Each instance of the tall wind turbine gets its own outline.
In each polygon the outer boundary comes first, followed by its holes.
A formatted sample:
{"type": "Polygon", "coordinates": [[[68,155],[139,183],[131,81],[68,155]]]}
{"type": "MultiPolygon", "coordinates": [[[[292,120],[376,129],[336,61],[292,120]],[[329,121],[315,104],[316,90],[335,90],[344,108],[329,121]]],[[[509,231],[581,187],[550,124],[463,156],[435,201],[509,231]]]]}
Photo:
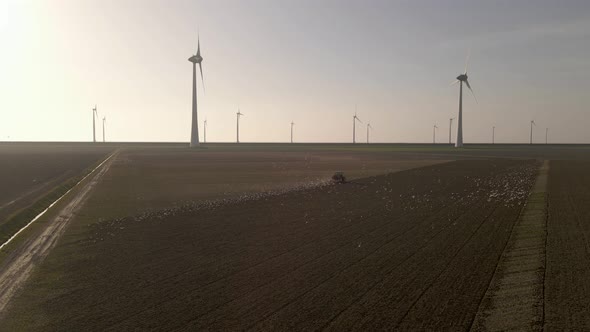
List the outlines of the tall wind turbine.
{"type": "Polygon", "coordinates": [[[460,87],[459,102],[458,127],[458,130],[456,140],[455,147],[463,147],[462,114],[462,98],[463,84],[464,82],[472,93],[477,103],[477,100],[469,83],[468,80],[467,70],[469,58],[469,54],[468,54],[465,67],[465,72],[456,78],[457,80],[452,84],[459,83],[460,87]]]}
{"type": "Polygon", "coordinates": [[[449,133],[449,144],[453,143],[452,142],[451,136],[453,135],[451,135],[452,131],[452,126],[453,120],[456,118],[450,118],[449,133]]]}
{"type": "Polygon", "coordinates": [[[367,123],[367,144],[369,144],[370,143],[369,138],[369,133],[371,129],[373,129],[370,123],[367,123]]]}
{"type": "Polygon", "coordinates": [[[291,138],[291,143],[293,143],[293,133],[294,123],[292,120],[291,125],[291,132],[290,130],[291,138]]]}
{"type": "Polygon", "coordinates": [[[205,119],[204,122],[204,143],[208,142],[206,141],[207,125],[207,119],[205,119]]]}
{"type": "Polygon", "coordinates": [[[96,106],[92,109],[93,113],[93,142],[96,142],[96,136],[95,121],[98,116],[97,110],[97,106],[95,105],[96,106]]]}
{"type": "Polygon", "coordinates": [[[436,144],[436,129],[438,129],[437,125],[435,124],[433,127],[433,144],[436,144]]]}
{"type": "Polygon", "coordinates": [[[197,89],[196,68],[196,64],[200,65],[199,66],[204,91],[204,84],[202,68],[202,63],[203,59],[200,53],[200,39],[198,36],[198,44],[197,53],[187,60],[193,64],[193,75],[192,98],[192,119],[191,136],[190,147],[195,147],[199,145],[198,125],[197,106],[197,89]]]}
{"type": "Polygon", "coordinates": [[[357,121],[361,123],[363,122],[358,117],[356,114],[356,110],[355,113],[353,117],[353,144],[357,143],[356,142],[356,121],[357,121]]]}
{"type": "Polygon", "coordinates": [[[103,143],[106,142],[105,135],[105,128],[106,116],[104,116],[102,120],[102,129],[103,143]]]}
{"type": "Polygon", "coordinates": [[[537,126],[536,125],[534,121],[533,119],[530,123],[530,144],[533,144],[533,126],[537,126]]]}
{"type": "Polygon", "coordinates": [[[236,112],[237,118],[237,143],[241,142],[239,140],[239,124],[240,116],[241,116],[245,115],[239,111],[241,110],[238,110],[237,114],[236,112]]]}

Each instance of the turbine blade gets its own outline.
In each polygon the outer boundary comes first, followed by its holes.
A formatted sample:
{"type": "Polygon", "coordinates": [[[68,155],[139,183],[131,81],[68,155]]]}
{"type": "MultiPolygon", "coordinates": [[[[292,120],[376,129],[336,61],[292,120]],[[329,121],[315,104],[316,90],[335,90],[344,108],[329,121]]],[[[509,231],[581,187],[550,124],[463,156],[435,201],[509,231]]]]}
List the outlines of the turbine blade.
{"type": "Polygon", "coordinates": [[[478,102],[473,90],[470,85],[468,81],[469,80],[465,80],[465,82],[468,88],[471,92],[476,102],[477,104],[478,102]]]}
{"type": "Polygon", "coordinates": [[[360,123],[364,123],[359,119],[361,118],[356,117],[356,121],[357,119],[360,123]]]}
{"type": "Polygon", "coordinates": [[[452,86],[456,84],[459,83],[459,80],[456,80],[454,81],[449,85],[452,86]]]}
{"type": "Polygon", "coordinates": [[[202,81],[203,89],[205,93],[204,81],[203,77],[202,64],[203,63],[199,62],[199,67],[202,81]]]}
{"type": "Polygon", "coordinates": [[[470,58],[471,50],[472,49],[469,49],[467,55],[465,65],[465,70],[464,74],[467,74],[468,66],[470,58]]]}
{"type": "Polygon", "coordinates": [[[198,34],[198,45],[197,54],[195,55],[200,56],[200,37],[198,34]]]}

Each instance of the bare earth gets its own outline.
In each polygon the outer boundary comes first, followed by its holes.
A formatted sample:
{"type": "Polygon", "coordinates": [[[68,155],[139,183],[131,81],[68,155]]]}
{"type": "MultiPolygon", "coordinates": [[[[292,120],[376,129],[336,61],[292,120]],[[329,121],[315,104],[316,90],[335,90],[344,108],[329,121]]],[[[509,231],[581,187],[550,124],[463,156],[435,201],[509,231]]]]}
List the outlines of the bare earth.
{"type": "Polygon", "coordinates": [[[197,151],[174,147],[128,148],[97,171],[48,226],[24,242],[0,268],[0,329],[13,330],[327,330],[451,330],[455,331],[532,330],[586,330],[590,325],[589,259],[590,219],[590,172],[586,147],[498,147],[452,150],[392,152],[364,151],[281,151],[281,145],[271,152],[254,145],[246,152],[228,144],[197,151]],[[344,185],[326,184],[324,180],[337,170],[343,171],[352,181],[344,185]],[[531,157],[569,156],[572,160],[547,162],[539,174],[540,162],[525,159],[531,157]]]}
{"type": "Polygon", "coordinates": [[[73,218],[76,212],[80,210],[91,191],[109,169],[112,159],[110,159],[91,175],[89,181],[72,197],[70,202],[61,210],[58,216],[51,221],[39,235],[29,238],[24,245],[20,246],[18,250],[12,253],[8,260],[4,262],[0,270],[0,314],[4,313],[4,310],[12,297],[27,279],[32,271],[49,253],[68,224],[73,218]]]}
{"type": "Polygon", "coordinates": [[[470,325],[534,178],[536,163],[524,161],[462,161],[356,180],[346,185],[331,185],[293,191],[269,196],[261,195],[210,205],[200,203],[148,213],[133,217],[104,219],[89,226],[71,228],[31,278],[30,287],[19,295],[2,323],[9,328],[32,330],[100,330],[161,329],[218,330],[251,328],[256,330],[315,329],[323,327],[330,330],[390,328],[404,330],[415,328],[425,330],[449,327],[467,329],[470,325]]]}

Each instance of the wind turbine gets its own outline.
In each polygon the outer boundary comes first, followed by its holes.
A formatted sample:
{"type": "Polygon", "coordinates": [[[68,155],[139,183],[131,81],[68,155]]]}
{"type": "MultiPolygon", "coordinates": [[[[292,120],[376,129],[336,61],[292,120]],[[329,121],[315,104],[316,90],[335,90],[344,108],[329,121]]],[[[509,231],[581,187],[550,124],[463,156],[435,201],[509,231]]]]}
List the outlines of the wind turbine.
{"type": "Polygon", "coordinates": [[[102,120],[103,138],[103,144],[106,140],[105,139],[105,128],[106,116],[104,116],[102,120]]]}
{"type": "Polygon", "coordinates": [[[369,140],[369,133],[371,129],[373,129],[370,123],[367,123],[367,143],[368,145],[370,141],[369,140]]]}
{"type": "Polygon", "coordinates": [[[438,129],[437,125],[435,124],[433,127],[433,144],[436,144],[436,139],[435,141],[436,135],[436,129],[438,129]]]}
{"type": "Polygon", "coordinates": [[[452,142],[451,136],[452,130],[452,126],[453,120],[456,118],[450,118],[449,133],[449,144],[453,143],[452,142]]]}
{"type": "Polygon", "coordinates": [[[534,121],[533,119],[530,123],[530,144],[533,144],[533,126],[537,126],[536,125],[534,121]]]}
{"type": "Polygon", "coordinates": [[[477,103],[477,100],[474,93],[468,81],[467,69],[469,60],[469,54],[468,54],[465,67],[465,72],[457,77],[455,82],[452,84],[459,83],[460,85],[459,103],[458,126],[458,130],[456,140],[455,147],[462,147],[463,145],[462,119],[462,99],[463,83],[465,83],[473,95],[477,103]]]}
{"type": "Polygon", "coordinates": [[[356,142],[356,121],[357,121],[361,123],[363,122],[358,117],[356,114],[356,105],[355,108],[355,113],[353,117],[353,144],[357,143],[356,142]]]}
{"type": "Polygon", "coordinates": [[[236,112],[237,118],[237,143],[240,143],[239,138],[239,124],[240,116],[243,116],[244,114],[240,112],[239,108],[237,114],[236,112]]]}
{"type": "Polygon", "coordinates": [[[200,65],[199,66],[204,91],[204,84],[202,68],[202,63],[203,59],[200,53],[200,39],[198,36],[198,44],[197,53],[187,60],[193,64],[193,75],[192,98],[192,119],[191,136],[190,147],[195,147],[199,145],[198,125],[197,106],[197,89],[196,68],[196,64],[200,65]]]}
{"type": "Polygon", "coordinates": [[[493,126],[492,135],[492,144],[495,144],[495,126],[493,126]]]}
{"type": "Polygon", "coordinates": [[[291,143],[293,143],[293,131],[294,123],[292,120],[291,125],[291,133],[290,131],[291,135],[291,143]]]}
{"type": "Polygon", "coordinates": [[[205,119],[204,122],[204,143],[206,143],[206,139],[207,127],[207,119],[205,119]]]}
{"type": "Polygon", "coordinates": [[[546,131],[545,140],[545,144],[548,144],[548,132],[549,128],[547,126],[546,131]]]}
{"type": "Polygon", "coordinates": [[[96,140],[96,134],[95,125],[95,121],[98,116],[97,110],[97,106],[95,105],[96,106],[92,109],[93,111],[93,141],[95,144],[96,140]]]}

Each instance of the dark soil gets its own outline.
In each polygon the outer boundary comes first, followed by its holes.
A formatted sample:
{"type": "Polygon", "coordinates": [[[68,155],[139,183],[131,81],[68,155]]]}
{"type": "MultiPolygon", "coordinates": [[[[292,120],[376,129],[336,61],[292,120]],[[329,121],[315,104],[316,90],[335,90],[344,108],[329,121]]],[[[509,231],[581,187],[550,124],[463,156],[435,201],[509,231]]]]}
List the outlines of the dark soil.
{"type": "Polygon", "coordinates": [[[547,226],[547,257],[545,281],[545,330],[550,331],[590,331],[590,207],[590,161],[551,161],[549,184],[549,216],[547,226]]]}
{"type": "Polygon", "coordinates": [[[485,293],[499,258],[534,180],[538,163],[531,161],[488,160],[455,162],[351,181],[347,184],[325,185],[278,194],[256,194],[215,204],[200,203],[131,217],[104,220],[89,226],[80,234],[65,236],[29,281],[29,286],[15,300],[1,327],[11,330],[126,330],[134,329],[235,330],[385,329],[404,330],[467,330],[485,293]]]}

